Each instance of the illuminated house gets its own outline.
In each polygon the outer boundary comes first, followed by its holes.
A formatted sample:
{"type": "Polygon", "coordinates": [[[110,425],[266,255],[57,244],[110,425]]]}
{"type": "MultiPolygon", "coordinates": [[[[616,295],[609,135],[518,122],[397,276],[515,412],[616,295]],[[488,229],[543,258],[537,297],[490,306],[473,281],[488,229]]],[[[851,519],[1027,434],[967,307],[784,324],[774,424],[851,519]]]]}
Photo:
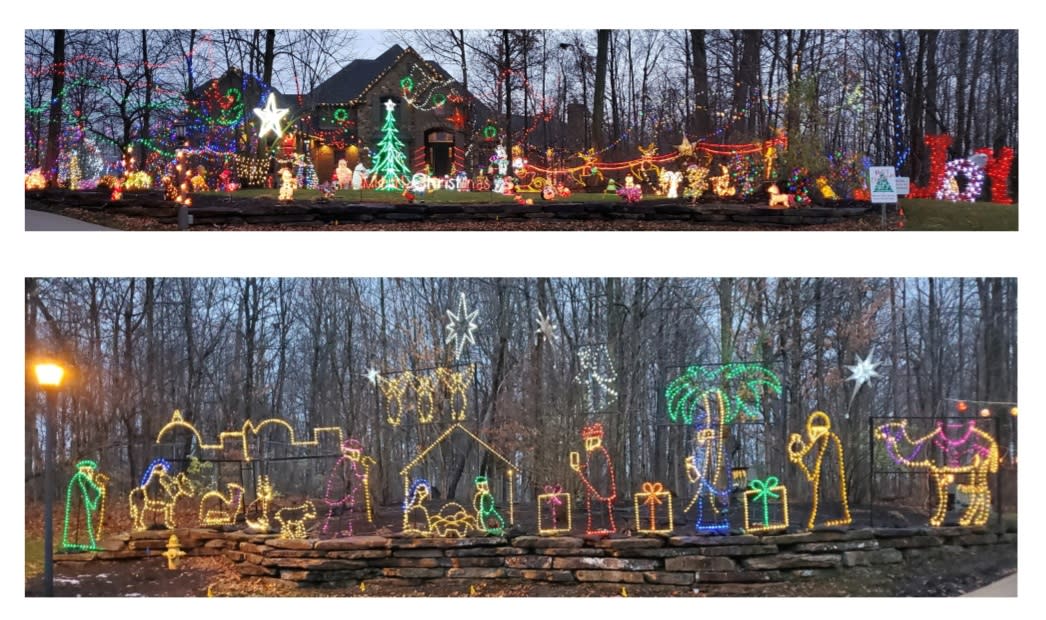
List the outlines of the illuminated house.
{"type": "MultiPolygon", "coordinates": [[[[354,60],[314,89],[306,98],[311,108],[309,121],[311,150],[318,178],[328,180],[342,157],[352,169],[363,155],[361,149],[374,147],[381,137],[380,129],[386,113],[385,102],[391,99],[396,105],[394,112],[400,140],[406,145],[409,164],[414,171],[421,171],[427,164],[432,174],[440,176],[463,170],[465,166],[464,157],[472,127],[467,113],[488,115],[486,108],[474,100],[462,86],[437,64],[425,60],[412,49],[394,45],[377,58],[354,60]]],[[[364,156],[364,166],[371,162],[364,156]]]]}

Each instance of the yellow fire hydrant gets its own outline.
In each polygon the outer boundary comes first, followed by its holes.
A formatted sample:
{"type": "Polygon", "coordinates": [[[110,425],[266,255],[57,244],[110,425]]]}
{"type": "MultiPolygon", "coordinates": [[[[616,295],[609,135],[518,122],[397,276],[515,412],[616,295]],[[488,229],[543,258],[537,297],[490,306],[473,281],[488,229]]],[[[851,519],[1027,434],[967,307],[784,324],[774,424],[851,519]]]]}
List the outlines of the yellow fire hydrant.
{"type": "Polygon", "coordinates": [[[172,534],[168,541],[166,551],[160,555],[167,559],[169,571],[177,568],[178,562],[180,558],[187,554],[181,550],[177,536],[172,534]]]}

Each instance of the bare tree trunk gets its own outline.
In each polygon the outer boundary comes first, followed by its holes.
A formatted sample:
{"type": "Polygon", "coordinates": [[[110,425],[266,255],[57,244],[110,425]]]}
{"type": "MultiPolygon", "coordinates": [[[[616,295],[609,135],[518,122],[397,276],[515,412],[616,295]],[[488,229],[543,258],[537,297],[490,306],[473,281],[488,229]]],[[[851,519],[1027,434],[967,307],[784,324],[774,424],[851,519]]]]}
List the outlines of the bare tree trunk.
{"type": "Polygon", "coordinates": [[[607,61],[610,34],[610,30],[597,30],[597,48],[593,108],[592,135],[592,146],[598,150],[604,146],[603,123],[606,83],[607,61]]]}
{"type": "Polygon", "coordinates": [[[57,180],[57,166],[59,151],[59,136],[61,129],[64,88],[66,71],[65,56],[65,30],[53,30],[52,79],[51,98],[48,119],[46,154],[44,165],[44,174],[49,184],[55,184],[57,180]]]}
{"type": "Polygon", "coordinates": [[[694,100],[695,104],[694,117],[694,129],[698,138],[702,138],[710,134],[712,130],[709,110],[707,54],[705,30],[690,30],[690,35],[693,58],[694,100]]]}

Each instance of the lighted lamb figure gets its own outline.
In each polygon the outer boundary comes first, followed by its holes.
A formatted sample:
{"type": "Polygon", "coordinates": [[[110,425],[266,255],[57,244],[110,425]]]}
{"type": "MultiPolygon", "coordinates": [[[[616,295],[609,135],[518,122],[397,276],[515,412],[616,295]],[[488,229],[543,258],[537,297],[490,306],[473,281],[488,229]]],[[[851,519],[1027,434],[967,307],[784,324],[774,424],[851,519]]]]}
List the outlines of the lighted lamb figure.
{"type": "Polygon", "coordinates": [[[275,519],[280,525],[279,537],[282,539],[304,539],[307,537],[305,521],[316,519],[317,513],[314,505],[310,500],[306,500],[304,503],[297,506],[282,508],[275,513],[275,519]]]}
{"type": "Polygon", "coordinates": [[[787,209],[794,204],[794,196],[791,194],[783,194],[776,184],[772,184],[767,191],[770,196],[769,205],[770,208],[778,207],[787,209]]]}

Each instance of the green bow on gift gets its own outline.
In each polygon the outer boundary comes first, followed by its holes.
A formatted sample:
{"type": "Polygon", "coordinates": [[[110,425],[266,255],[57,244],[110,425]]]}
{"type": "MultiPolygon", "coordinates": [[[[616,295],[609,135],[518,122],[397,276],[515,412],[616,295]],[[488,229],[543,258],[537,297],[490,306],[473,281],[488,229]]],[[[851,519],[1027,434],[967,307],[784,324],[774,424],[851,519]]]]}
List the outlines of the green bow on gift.
{"type": "Polygon", "coordinates": [[[771,498],[780,498],[780,494],[772,492],[773,488],[779,486],[779,482],[778,478],[774,476],[770,476],[764,481],[756,479],[749,482],[749,488],[757,492],[751,501],[763,500],[764,526],[769,526],[769,519],[768,500],[771,498]]]}

